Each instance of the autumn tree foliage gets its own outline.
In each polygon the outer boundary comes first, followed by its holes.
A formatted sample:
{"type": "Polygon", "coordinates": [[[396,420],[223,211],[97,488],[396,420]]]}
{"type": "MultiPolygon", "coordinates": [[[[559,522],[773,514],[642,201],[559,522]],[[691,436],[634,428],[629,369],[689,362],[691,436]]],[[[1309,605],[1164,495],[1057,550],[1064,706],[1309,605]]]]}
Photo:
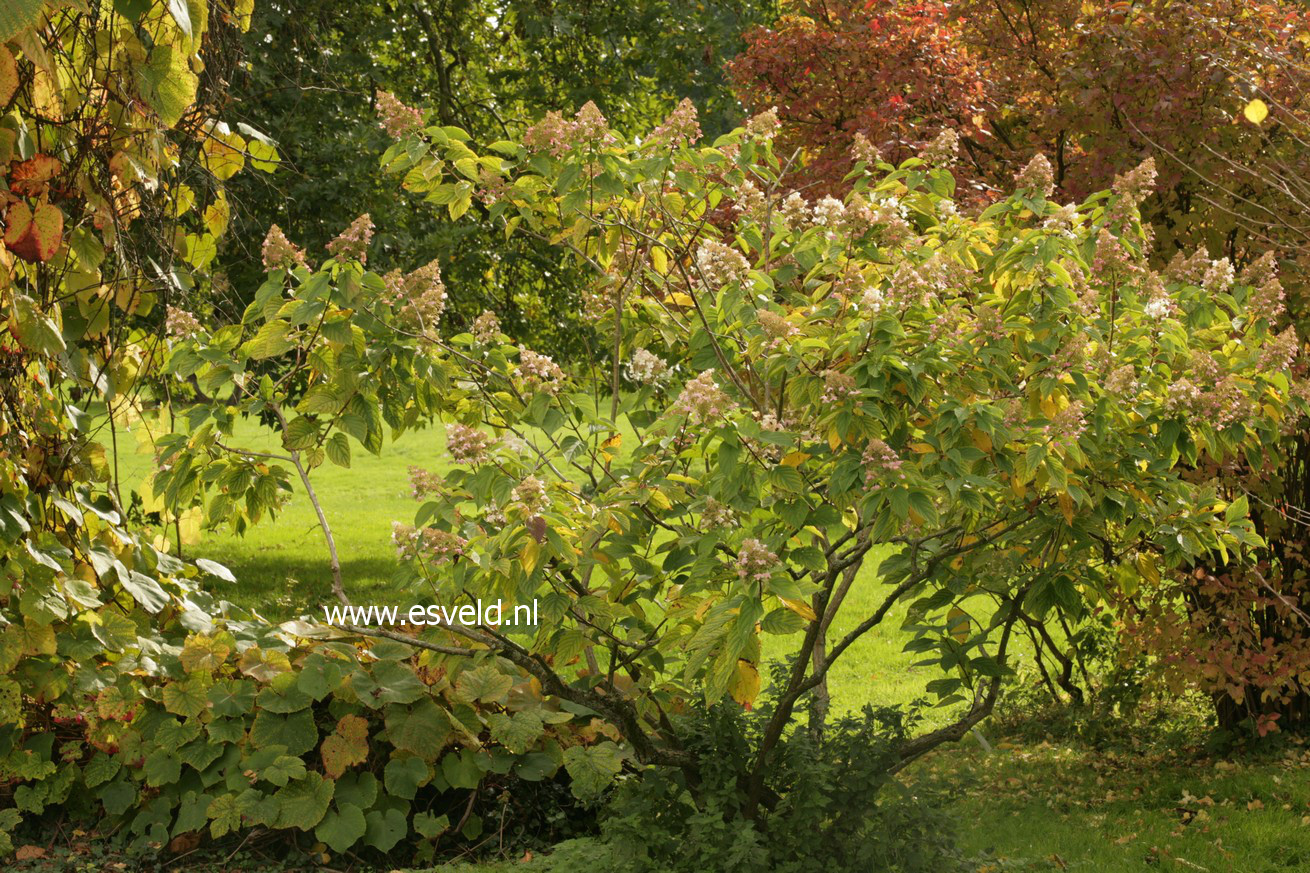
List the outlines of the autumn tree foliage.
{"type": "Polygon", "coordinates": [[[963,28],[949,16],[949,2],[888,3],[883,0],[804,1],[770,28],[756,28],[746,35],[748,48],[728,65],[730,78],[743,102],[760,112],[776,106],[783,125],[778,152],[783,155],[800,148],[810,152],[804,176],[834,187],[853,165],[850,148],[860,133],[891,160],[903,159],[935,136],[943,126],[971,127],[981,111],[986,93],[981,71],[966,49],[963,28]]]}
{"type": "Polygon", "coordinates": [[[1305,35],[1309,18],[1303,5],[1285,0],[1254,5],[1238,1],[1149,0],[1141,3],[1084,4],[1075,0],[967,0],[950,4],[893,0],[858,0],[848,3],[801,3],[772,28],[748,33],[747,50],[731,62],[731,77],[743,101],[756,111],[778,106],[786,141],[815,153],[803,176],[835,185],[853,164],[848,149],[857,131],[891,152],[950,127],[961,134],[968,159],[957,175],[984,188],[1006,189],[1013,174],[1038,151],[1049,156],[1058,192],[1074,200],[1100,189],[1148,155],[1157,158],[1162,195],[1145,207],[1163,255],[1204,245],[1213,253],[1246,258],[1254,247],[1295,237],[1304,244],[1304,227],[1289,231],[1277,204],[1287,202],[1282,183],[1263,170],[1305,160],[1294,122],[1306,113],[1305,35]],[[1243,111],[1257,96],[1261,101],[1250,118],[1243,111]]]}

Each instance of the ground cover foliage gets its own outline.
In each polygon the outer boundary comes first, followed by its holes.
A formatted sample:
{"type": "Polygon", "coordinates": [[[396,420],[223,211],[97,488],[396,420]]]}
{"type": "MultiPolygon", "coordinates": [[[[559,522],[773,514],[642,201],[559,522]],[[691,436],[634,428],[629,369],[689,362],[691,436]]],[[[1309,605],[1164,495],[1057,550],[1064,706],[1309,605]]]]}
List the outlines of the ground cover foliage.
{"type": "MultiPolygon", "coordinates": [[[[440,260],[376,264],[374,219],[346,216],[324,247],[302,248],[294,227],[268,229],[239,313],[192,311],[223,280],[216,257],[233,210],[223,183],[240,172],[276,172],[281,157],[267,133],[224,123],[220,98],[250,3],[102,2],[60,7],[24,0],[0,18],[0,154],[5,179],[0,484],[0,850],[9,851],[54,824],[77,822],[136,863],[281,841],[312,863],[382,864],[540,850],[577,834],[535,864],[556,869],[947,869],[967,862],[909,765],[980,730],[1007,688],[1031,680],[1055,702],[1120,717],[1140,708],[1140,669],[1243,701],[1252,683],[1276,701],[1288,681],[1252,681],[1254,638],[1239,636],[1222,676],[1181,660],[1188,631],[1213,632],[1182,580],[1203,579],[1213,599],[1290,558],[1264,542],[1272,518],[1234,483],[1283,467],[1306,397],[1273,266],[1195,256],[1158,270],[1143,210],[1157,179],[1148,160],[1075,205],[1055,202],[1056,168],[1039,154],[984,206],[957,194],[960,137],[948,129],[892,163],[864,136],[851,136],[846,172],[805,196],[793,188],[808,164],[775,110],[709,138],[690,100],[642,131],[616,131],[593,102],[485,143],[452,122],[448,101],[425,111],[378,92],[379,122],[391,140],[377,171],[438,220],[529,241],[580,277],[578,318],[603,354],[562,362],[511,338],[495,311],[452,319],[440,260]],[[349,605],[356,592],[317,482],[412,433],[441,430],[446,451],[440,470],[410,470],[415,517],[394,527],[391,585],[412,599],[539,605],[541,624],[376,628],[302,618],[277,623],[221,597],[232,571],[183,547],[203,528],[243,533],[274,518],[294,495],[311,507],[332,597],[349,605]],[[895,619],[920,670],[912,704],[874,709],[834,702],[834,670],[895,619]],[[120,442],[144,432],[153,470],[126,490],[120,442]],[[1136,659],[1116,650],[1123,629],[1152,644],[1136,659]]],[[[1262,607],[1291,622],[1300,609],[1269,585],[1262,607]]],[[[1270,734],[1280,712],[1246,710],[1255,733],[1270,734]]]]}

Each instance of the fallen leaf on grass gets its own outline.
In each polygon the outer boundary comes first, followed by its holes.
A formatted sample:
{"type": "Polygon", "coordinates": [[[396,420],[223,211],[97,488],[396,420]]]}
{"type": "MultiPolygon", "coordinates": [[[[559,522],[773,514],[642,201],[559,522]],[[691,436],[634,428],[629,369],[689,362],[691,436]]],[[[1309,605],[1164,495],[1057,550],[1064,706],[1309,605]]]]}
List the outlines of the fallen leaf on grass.
{"type": "Polygon", "coordinates": [[[41,858],[46,855],[46,849],[42,847],[34,845],[26,845],[18,848],[15,853],[16,860],[31,860],[41,858]]]}

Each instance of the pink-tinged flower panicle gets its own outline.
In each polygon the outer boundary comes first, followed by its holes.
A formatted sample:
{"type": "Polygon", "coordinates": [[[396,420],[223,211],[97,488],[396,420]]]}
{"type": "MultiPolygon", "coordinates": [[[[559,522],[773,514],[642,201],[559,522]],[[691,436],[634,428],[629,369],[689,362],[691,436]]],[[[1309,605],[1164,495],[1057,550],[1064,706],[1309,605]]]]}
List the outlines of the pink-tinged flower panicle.
{"type": "Polygon", "coordinates": [[[447,449],[454,461],[463,464],[479,464],[487,459],[489,450],[494,441],[493,437],[480,429],[459,423],[451,423],[446,426],[447,449]]]}
{"type": "Polygon", "coordinates": [[[902,469],[904,462],[898,453],[882,439],[874,438],[868,443],[862,459],[865,467],[865,482],[873,490],[880,490],[884,484],[902,482],[907,478],[902,469]]]}
{"type": "Polygon", "coordinates": [[[270,226],[262,245],[261,252],[263,266],[267,272],[279,269],[293,269],[297,267],[304,267],[307,263],[305,253],[288,239],[278,225],[274,224],[270,226]]]}
{"type": "Polygon", "coordinates": [[[533,390],[540,390],[552,395],[556,394],[562,386],[565,377],[563,370],[548,356],[520,346],[520,359],[517,369],[518,374],[523,381],[526,388],[533,390]]]}
{"type": "Polygon", "coordinates": [[[673,413],[687,417],[691,424],[702,424],[719,420],[735,407],[733,401],[722,391],[714,380],[713,371],[704,371],[693,379],[687,382],[672,408],[673,413]]]}
{"type": "Polygon", "coordinates": [[[763,584],[769,581],[779,564],[778,556],[764,545],[760,540],[753,538],[746,538],[738,551],[736,565],[737,577],[743,581],[763,584]]]}
{"type": "Polygon", "coordinates": [[[394,139],[399,139],[421,130],[423,126],[423,117],[420,111],[403,103],[393,93],[377,90],[375,98],[376,107],[379,118],[379,125],[394,139]]]}
{"type": "Polygon", "coordinates": [[[203,329],[199,321],[191,312],[170,304],[166,309],[165,330],[168,335],[177,338],[185,338],[201,333],[203,329]]]}
{"type": "Polygon", "coordinates": [[[368,248],[374,233],[374,226],[369,214],[365,213],[356,218],[343,232],[327,244],[326,248],[337,261],[355,260],[366,264],[368,248]]]}

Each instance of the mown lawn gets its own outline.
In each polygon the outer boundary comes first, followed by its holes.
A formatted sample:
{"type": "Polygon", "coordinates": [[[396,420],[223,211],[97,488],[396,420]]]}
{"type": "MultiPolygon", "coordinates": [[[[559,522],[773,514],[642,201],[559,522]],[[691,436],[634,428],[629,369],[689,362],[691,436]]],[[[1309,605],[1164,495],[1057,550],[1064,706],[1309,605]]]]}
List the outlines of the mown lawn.
{"type": "MultiPolygon", "coordinates": [[[[1159,870],[1269,873],[1310,869],[1310,753],[1295,745],[1279,757],[1257,761],[1209,759],[1187,751],[1125,745],[1118,752],[1098,752],[1067,742],[1009,743],[992,736],[989,751],[973,739],[935,754],[908,773],[907,780],[943,798],[958,825],[961,848],[977,858],[978,872],[1078,870],[1102,873],[1159,870]]],[[[444,467],[444,435],[439,431],[415,431],[386,446],[380,458],[357,452],[351,469],[325,465],[312,475],[337,540],[347,587],[356,603],[403,604],[430,598],[430,592],[399,591],[390,579],[395,556],[389,537],[392,521],[412,522],[417,505],[410,496],[408,466],[440,470],[444,467]]],[[[220,595],[279,619],[304,614],[321,617],[321,606],[332,602],[325,546],[312,507],[298,488],[283,513],[242,536],[210,531],[186,553],[215,559],[233,569],[237,584],[210,581],[220,595]]],[[[899,629],[903,608],[855,647],[833,671],[831,691],[835,708],[907,703],[918,695],[934,668],[913,666],[914,657],[900,651],[907,635],[899,629]]],[[[859,577],[834,634],[843,633],[879,601],[880,588],[872,561],[859,577]]],[[[124,450],[119,459],[125,482],[142,479],[151,468],[148,454],[124,450]]],[[[271,437],[249,422],[241,426],[234,443],[255,449],[275,447],[271,437]]],[[[517,862],[440,868],[481,873],[530,869],[535,865],[517,862]]],[[[783,654],[788,640],[773,637],[766,652],[783,654]]],[[[944,721],[948,713],[928,710],[928,723],[944,721]]],[[[136,442],[120,436],[120,447],[136,442]]]]}

